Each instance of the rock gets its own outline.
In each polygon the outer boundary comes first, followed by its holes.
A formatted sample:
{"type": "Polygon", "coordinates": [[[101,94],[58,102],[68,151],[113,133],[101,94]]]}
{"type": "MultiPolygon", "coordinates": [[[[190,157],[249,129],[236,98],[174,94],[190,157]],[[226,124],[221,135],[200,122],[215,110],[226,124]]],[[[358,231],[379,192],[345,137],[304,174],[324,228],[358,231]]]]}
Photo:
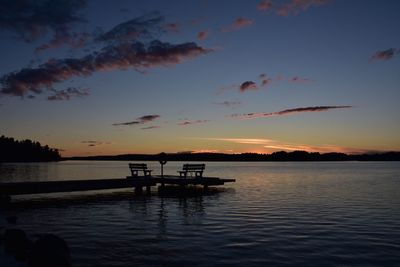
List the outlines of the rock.
{"type": "Polygon", "coordinates": [[[45,234],[40,237],[34,244],[30,254],[29,261],[29,267],[67,267],[71,266],[70,263],[70,254],[68,246],[66,242],[61,238],[53,234],[45,234]]]}
{"type": "Polygon", "coordinates": [[[4,249],[6,253],[12,255],[18,260],[25,260],[28,258],[28,254],[31,246],[31,242],[28,238],[23,230],[17,229],[6,229],[3,238],[4,245],[4,249]]]}

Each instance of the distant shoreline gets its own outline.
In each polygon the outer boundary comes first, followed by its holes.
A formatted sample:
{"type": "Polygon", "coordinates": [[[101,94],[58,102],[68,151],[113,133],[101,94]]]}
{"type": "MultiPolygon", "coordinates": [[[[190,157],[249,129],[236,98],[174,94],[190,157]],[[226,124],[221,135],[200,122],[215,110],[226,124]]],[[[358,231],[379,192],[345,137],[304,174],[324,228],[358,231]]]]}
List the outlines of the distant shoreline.
{"type": "Polygon", "coordinates": [[[352,155],[341,153],[324,153],[299,151],[287,152],[282,151],[269,154],[246,153],[238,154],[208,153],[185,153],[155,154],[135,154],[113,155],[97,156],[75,157],[65,157],[61,160],[87,160],[134,161],[159,161],[161,158],[168,161],[198,161],[221,162],[225,161],[230,162],[276,162],[309,161],[317,162],[320,161],[400,161],[400,152],[392,152],[369,154],[356,154],[352,155]]]}

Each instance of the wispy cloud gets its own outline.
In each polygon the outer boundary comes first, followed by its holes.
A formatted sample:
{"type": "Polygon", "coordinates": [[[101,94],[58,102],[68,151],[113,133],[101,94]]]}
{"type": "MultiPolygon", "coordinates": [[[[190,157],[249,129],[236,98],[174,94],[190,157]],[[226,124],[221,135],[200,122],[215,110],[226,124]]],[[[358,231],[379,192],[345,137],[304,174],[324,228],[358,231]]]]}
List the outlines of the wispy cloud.
{"type": "Polygon", "coordinates": [[[157,129],[162,127],[160,126],[149,126],[147,127],[143,127],[140,129],[144,130],[157,129]]]}
{"type": "Polygon", "coordinates": [[[70,35],[70,29],[73,24],[85,21],[79,13],[86,5],[86,0],[65,0],[56,2],[52,1],[1,1],[0,26],[0,30],[7,31],[22,39],[27,42],[31,42],[41,37],[45,36],[49,32],[53,34],[55,39],[62,36],[66,36],[70,35]]]}
{"type": "Polygon", "coordinates": [[[88,141],[83,141],[80,143],[86,144],[90,147],[95,147],[103,145],[109,145],[113,143],[111,142],[96,141],[92,140],[86,140],[88,141]]]}
{"type": "Polygon", "coordinates": [[[293,77],[289,79],[290,82],[299,83],[309,83],[313,81],[310,79],[297,76],[293,77]]]}
{"type": "Polygon", "coordinates": [[[95,41],[110,42],[114,43],[117,42],[124,42],[136,40],[150,40],[158,37],[158,35],[164,31],[164,30],[161,24],[164,20],[164,17],[160,15],[156,12],[152,12],[130,20],[126,21],[115,26],[111,29],[109,31],[97,33],[96,36],[95,41]]]}
{"type": "Polygon", "coordinates": [[[74,97],[84,97],[89,95],[89,90],[87,89],[82,89],[70,87],[66,89],[58,91],[57,90],[53,90],[54,94],[48,97],[47,99],[52,101],[55,100],[69,100],[74,97]]]}
{"type": "Polygon", "coordinates": [[[39,46],[35,49],[35,53],[41,52],[50,49],[52,49],[66,45],[70,46],[71,48],[78,49],[84,48],[86,45],[92,41],[92,35],[88,33],[74,33],[64,32],[66,33],[57,34],[48,42],[39,46]]]}
{"type": "Polygon", "coordinates": [[[250,26],[254,24],[254,20],[252,19],[241,17],[240,17],[236,19],[233,25],[233,26],[235,29],[239,29],[250,26]]]}
{"type": "Polygon", "coordinates": [[[265,87],[269,85],[270,85],[270,84],[272,81],[272,79],[268,77],[265,73],[261,74],[260,73],[259,77],[261,80],[261,87],[265,87]]]}
{"type": "Polygon", "coordinates": [[[332,1],[330,0],[292,0],[287,3],[277,7],[276,13],[281,16],[287,16],[291,14],[295,14],[295,15],[302,11],[306,11],[309,8],[315,6],[322,6],[332,1]]]}
{"type": "Polygon", "coordinates": [[[352,108],[352,106],[315,106],[311,107],[299,107],[301,108],[288,109],[276,112],[268,113],[258,113],[238,114],[234,114],[229,116],[233,118],[244,119],[252,119],[270,117],[274,116],[291,115],[299,113],[310,112],[319,112],[326,111],[334,109],[337,109],[352,108]]]}
{"type": "Polygon", "coordinates": [[[280,1],[272,0],[263,0],[256,6],[258,10],[264,12],[268,11],[272,11],[280,16],[288,16],[292,14],[296,15],[297,14],[308,9],[308,8],[313,7],[321,6],[333,1],[334,0],[278,0],[280,1]]]}
{"type": "Polygon", "coordinates": [[[261,83],[262,88],[263,87],[267,87],[265,86],[271,85],[269,84],[273,81],[272,80],[271,78],[265,78],[267,79],[263,79],[261,83]]]}
{"type": "Polygon", "coordinates": [[[257,5],[257,9],[260,10],[265,11],[269,10],[273,8],[273,4],[271,0],[264,0],[262,1],[257,5]]]}
{"type": "Polygon", "coordinates": [[[141,124],[145,124],[153,121],[161,117],[160,115],[145,115],[138,118],[134,121],[125,122],[119,123],[115,123],[111,125],[115,126],[128,126],[141,124]]]}
{"type": "Polygon", "coordinates": [[[253,19],[246,18],[242,17],[237,17],[234,22],[228,27],[222,29],[223,32],[227,32],[239,30],[243,28],[249,27],[250,26],[254,24],[255,20],[253,19]]]}
{"type": "Polygon", "coordinates": [[[89,76],[98,71],[107,71],[130,68],[138,71],[158,66],[165,66],[178,64],[187,59],[199,56],[212,51],[199,46],[195,43],[186,43],[174,45],[156,40],[152,42],[147,46],[139,42],[127,43],[107,46],[102,50],[77,59],[71,58],[55,60],[51,60],[35,68],[25,68],[19,71],[8,74],[0,78],[1,89],[0,93],[13,96],[23,96],[30,92],[36,94],[43,92],[43,90],[53,90],[54,85],[74,77],[79,76],[83,77],[89,76]]]}
{"type": "Polygon", "coordinates": [[[314,80],[306,78],[300,76],[284,77],[283,75],[279,75],[275,77],[271,77],[266,74],[267,73],[263,73],[259,75],[258,76],[259,81],[257,83],[254,81],[249,80],[244,82],[239,85],[237,84],[233,84],[229,86],[220,87],[217,91],[218,96],[219,95],[226,91],[231,90],[238,90],[243,93],[244,92],[252,90],[257,90],[262,88],[263,87],[269,87],[272,83],[287,82],[302,84],[310,83],[314,82],[314,80]]]}
{"type": "Polygon", "coordinates": [[[182,126],[186,126],[196,124],[201,124],[209,122],[211,120],[193,120],[195,121],[189,120],[185,120],[182,122],[178,123],[178,125],[182,126]]]}
{"type": "MultiPolygon", "coordinates": [[[[78,58],[49,59],[46,63],[35,66],[31,63],[29,67],[0,76],[0,95],[21,96],[39,94],[46,91],[59,93],[48,96],[49,100],[63,100],[68,99],[72,96],[84,96],[79,92],[71,89],[57,90],[56,85],[75,77],[87,77],[99,71],[106,71],[132,69],[141,72],[153,67],[174,65],[209,52],[213,50],[204,48],[192,42],[173,44],[162,42],[157,39],[158,35],[166,30],[162,24],[164,18],[156,12],[150,13],[121,23],[105,32],[100,28],[94,33],[74,33],[69,30],[75,22],[84,21],[77,13],[85,4],[85,0],[65,0],[55,6],[51,1],[7,1],[1,4],[0,25],[0,30],[8,30],[19,34],[27,39],[32,40],[45,35],[46,30],[54,33],[53,40],[36,48],[36,52],[65,44],[75,47],[88,47],[90,43],[92,52],[88,52],[85,56],[78,58]],[[92,49],[97,46],[97,51],[92,49]]],[[[178,25],[166,25],[171,28],[178,27],[178,25]]]]}
{"type": "Polygon", "coordinates": [[[129,20],[121,23],[106,31],[101,28],[97,28],[95,32],[91,33],[83,32],[78,33],[76,32],[62,31],[56,33],[52,40],[36,48],[35,52],[40,52],[52,48],[59,47],[63,45],[67,45],[75,49],[81,49],[90,46],[101,44],[115,45],[119,43],[138,41],[142,42],[156,39],[161,33],[165,32],[165,30],[161,25],[164,19],[158,12],[152,12],[129,20]]]}
{"type": "Polygon", "coordinates": [[[197,34],[197,38],[200,40],[204,40],[208,38],[210,33],[209,31],[205,30],[206,31],[201,31],[197,34]]]}
{"type": "Polygon", "coordinates": [[[214,104],[227,107],[232,108],[236,108],[243,104],[242,103],[241,101],[225,101],[221,102],[218,102],[214,103],[214,104]]]}
{"type": "Polygon", "coordinates": [[[257,90],[257,86],[255,82],[251,81],[246,81],[242,83],[239,88],[240,92],[243,92],[251,90],[257,90]]]}
{"type": "Polygon", "coordinates": [[[180,24],[178,23],[168,23],[164,25],[164,27],[167,31],[177,33],[180,31],[180,24]]]}
{"type": "Polygon", "coordinates": [[[278,75],[277,77],[273,78],[268,76],[267,74],[263,73],[264,74],[260,74],[259,77],[261,80],[261,84],[262,86],[266,86],[270,84],[272,82],[279,82],[286,81],[294,83],[308,83],[313,82],[313,80],[299,76],[294,76],[286,78],[282,75],[278,75]]]}
{"type": "Polygon", "coordinates": [[[384,61],[392,59],[396,54],[400,54],[400,49],[390,48],[390,49],[378,51],[371,56],[370,60],[372,61],[376,61],[380,60],[384,61]]]}

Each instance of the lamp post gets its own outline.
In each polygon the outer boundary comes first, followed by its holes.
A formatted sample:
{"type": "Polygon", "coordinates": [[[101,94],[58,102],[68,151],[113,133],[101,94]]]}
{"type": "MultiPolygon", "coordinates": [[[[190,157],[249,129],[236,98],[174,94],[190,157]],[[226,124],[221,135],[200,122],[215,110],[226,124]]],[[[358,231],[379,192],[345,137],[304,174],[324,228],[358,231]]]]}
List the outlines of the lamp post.
{"type": "MultiPolygon", "coordinates": [[[[163,152],[159,154],[159,162],[161,166],[161,178],[164,178],[163,167],[167,162],[166,157],[167,156],[166,153],[163,152]]],[[[161,184],[162,188],[164,188],[164,183],[161,184]]]]}

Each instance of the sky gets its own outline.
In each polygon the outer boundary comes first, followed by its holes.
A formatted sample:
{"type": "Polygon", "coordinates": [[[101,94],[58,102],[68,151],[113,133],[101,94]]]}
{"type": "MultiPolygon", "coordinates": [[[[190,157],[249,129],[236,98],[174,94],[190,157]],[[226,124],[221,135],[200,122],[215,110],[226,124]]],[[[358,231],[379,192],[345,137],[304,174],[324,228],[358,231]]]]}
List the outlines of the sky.
{"type": "Polygon", "coordinates": [[[371,152],[400,151],[400,0],[206,0],[176,1],[148,0],[144,1],[66,0],[0,0],[0,134],[18,139],[31,139],[59,149],[63,156],[112,155],[134,153],[217,152],[228,153],[290,151],[298,150],[325,152],[366,153],[371,152]]]}

